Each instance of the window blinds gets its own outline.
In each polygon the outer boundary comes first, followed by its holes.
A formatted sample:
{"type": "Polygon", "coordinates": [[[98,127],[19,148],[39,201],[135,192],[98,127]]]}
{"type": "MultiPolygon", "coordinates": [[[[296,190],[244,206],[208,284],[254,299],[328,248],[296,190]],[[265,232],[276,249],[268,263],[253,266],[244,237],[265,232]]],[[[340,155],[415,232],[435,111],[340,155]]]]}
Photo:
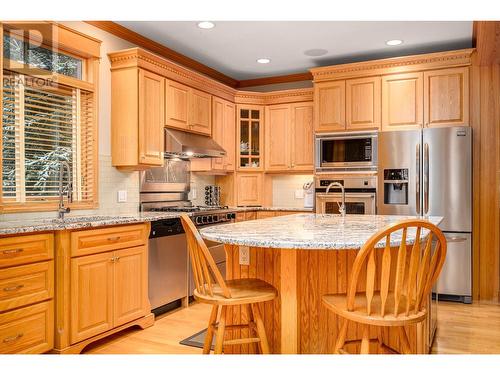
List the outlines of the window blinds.
{"type": "MultiPolygon", "coordinates": [[[[94,189],[94,107],[93,94],[80,89],[64,86],[4,70],[3,98],[2,147],[2,201],[22,203],[33,201],[45,201],[58,198],[59,192],[59,161],[67,161],[72,169],[71,177],[73,184],[73,196],[76,201],[92,201],[94,189]]],[[[63,184],[67,183],[70,177],[64,174],[63,184]]]]}

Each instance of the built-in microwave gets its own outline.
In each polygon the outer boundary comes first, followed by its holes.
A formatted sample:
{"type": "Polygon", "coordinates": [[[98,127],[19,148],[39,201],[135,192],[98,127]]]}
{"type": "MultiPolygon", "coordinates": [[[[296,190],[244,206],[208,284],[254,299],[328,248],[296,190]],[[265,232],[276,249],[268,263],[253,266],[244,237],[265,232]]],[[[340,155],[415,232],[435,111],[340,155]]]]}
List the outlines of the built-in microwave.
{"type": "Polygon", "coordinates": [[[375,171],[377,168],[377,132],[352,132],[348,133],[340,133],[316,134],[315,141],[315,168],[317,172],[348,171],[375,171]]]}

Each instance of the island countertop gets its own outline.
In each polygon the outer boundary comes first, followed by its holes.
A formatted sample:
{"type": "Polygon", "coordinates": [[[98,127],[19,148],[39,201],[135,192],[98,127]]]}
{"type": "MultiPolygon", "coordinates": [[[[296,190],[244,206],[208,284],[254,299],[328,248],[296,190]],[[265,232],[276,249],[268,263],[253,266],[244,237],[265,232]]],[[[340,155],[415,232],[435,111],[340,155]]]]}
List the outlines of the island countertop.
{"type": "MultiPolygon", "coordinates": [[[[360,248],[370,236],[389,225],[404,220],[419,218],[415,216],[378,215],[347,215],[344,219],[340,215],[304,213],[221,225],[204,228],[200,230],[202,237],[208,240],[234,245],[269,248],[304,249],[353,249],[360,248]]],[[[391,236],[391,246],[400,246],[401,236],[396,233],[391,236]]],[[[424,219],[436,225],[442,221],[442,217],[433,216],[424,219]]],[[[407,243],[412,244],[415,237],[415,231],[408,230],[407,243]]],[[[426,235],[424,230],[421,235],[426,235]]],[[[381,243],[380,247],[386,245],[381,243]]]]}

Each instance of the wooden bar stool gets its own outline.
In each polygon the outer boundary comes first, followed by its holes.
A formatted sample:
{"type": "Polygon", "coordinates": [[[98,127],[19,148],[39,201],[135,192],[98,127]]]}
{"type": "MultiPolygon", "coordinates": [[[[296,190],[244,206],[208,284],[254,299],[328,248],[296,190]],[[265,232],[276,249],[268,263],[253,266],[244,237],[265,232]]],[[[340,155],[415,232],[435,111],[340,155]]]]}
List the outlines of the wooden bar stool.
{"type": "Polygon", "coordinates": [[[277,297],[277,290],[271,285],[259,279],[250,279],[224,280],[204,241],[190,218],[186,214],[182,214],[181,220],[186,236],[196,289],[194,291],[194,296],[197,301],[213,305],[209,321],[202,354],[209,354],[214,333],[216,329],[216,341],[214,353],[221,354],[225,345],[237,345],[251,343],[259,343],[262,354],[269,354],[269,347],[264,326],[257,304],[272,300],[277,297]],[[227,306],[242,306],[248,310],[250,320],[248,325],[226,325],[226,314],[227,306]],[[256,337],[228,340],[224,340],[225,330],[248,328],[250,333],[255,330],[256,337]],[[218,307],[221,306],[220,316],[217,324],[218,307]]]}
{"type": "Polygon", "coordinates": [[[383,341],[382,327],[397,327],[402,353],[411,354],[411,348],[407,333],[404,327],[421,322],[427,318],[427,298],[440,273],[445,260],[447,246],[445,237],[438,227],[426,221],[420,220],[409,220],[394,224],[375,234],[365,243],[358,253],[353,264],[351,278],[347,293],[324,295],[322,301],[325,307],[344,318],[335,347],[336,353],[347,353],[343,346],[352,342],[360,343],[360,353],[369,354],[370,342],[378,342],[378,350],[391,353],[399,353],[383,341]],[[347,329],[349,320],[363,324],[362,339],[346,340],[347,329]],[[401,241],[395,261],[395,269],[391,270],[391,237],[401,236],[401,241]],[[375,253],[377,247],[383,247],[379,284],[375,281],[377,276],[375,253]],[[360,285],[360,273],[366,269],[366,282],[365,291],[358,292],[360,285]],[[413,246],[406,246],[406,239],[409,232],[416,234],[413,246]],[[369,326],[377,326],[378,339],[370,339],[369,326]],[[422,253],[420,236],[424,241],[427,236],[422,253]],[[379,290],[375,290],[376,285],[380,286],[379,290]],[[385,246],[382,242],[385,237],[385,246]]]}

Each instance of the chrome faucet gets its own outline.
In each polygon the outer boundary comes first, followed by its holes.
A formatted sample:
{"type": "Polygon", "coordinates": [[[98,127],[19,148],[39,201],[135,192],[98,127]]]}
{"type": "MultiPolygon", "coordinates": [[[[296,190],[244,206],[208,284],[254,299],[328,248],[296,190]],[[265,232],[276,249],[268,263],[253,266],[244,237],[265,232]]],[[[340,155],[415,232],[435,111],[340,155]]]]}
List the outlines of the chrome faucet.
{"type": "Polygon", "coordinates": [[[326,189],[326,194],[328,194],[331,188],[335,186],[340,188],[342,193],[342,202],[343,203],[339,204],[339,211],[342,217],[345,217],[346,213],[345,198],[345,189],[343,185],[341,183],[337,182],[333,182],[329,184],[326,189]]]}
{"type": "Polygon", "coordinates": [[[59,167],[59,200],[58,215],[59,219],[64,220],[64,214],[70,212],[70,208],[64,206],[64,194],[67,197],[68,203],[72,203],[73,199],[72,198],[73,193],[72,191],[71,172],[69,164],[65,161],[61,161],[59,167]],[[63,183],[64,170],[65,168],[67,173],[68,179],[68,183],[63,188],[63,183]]]}

